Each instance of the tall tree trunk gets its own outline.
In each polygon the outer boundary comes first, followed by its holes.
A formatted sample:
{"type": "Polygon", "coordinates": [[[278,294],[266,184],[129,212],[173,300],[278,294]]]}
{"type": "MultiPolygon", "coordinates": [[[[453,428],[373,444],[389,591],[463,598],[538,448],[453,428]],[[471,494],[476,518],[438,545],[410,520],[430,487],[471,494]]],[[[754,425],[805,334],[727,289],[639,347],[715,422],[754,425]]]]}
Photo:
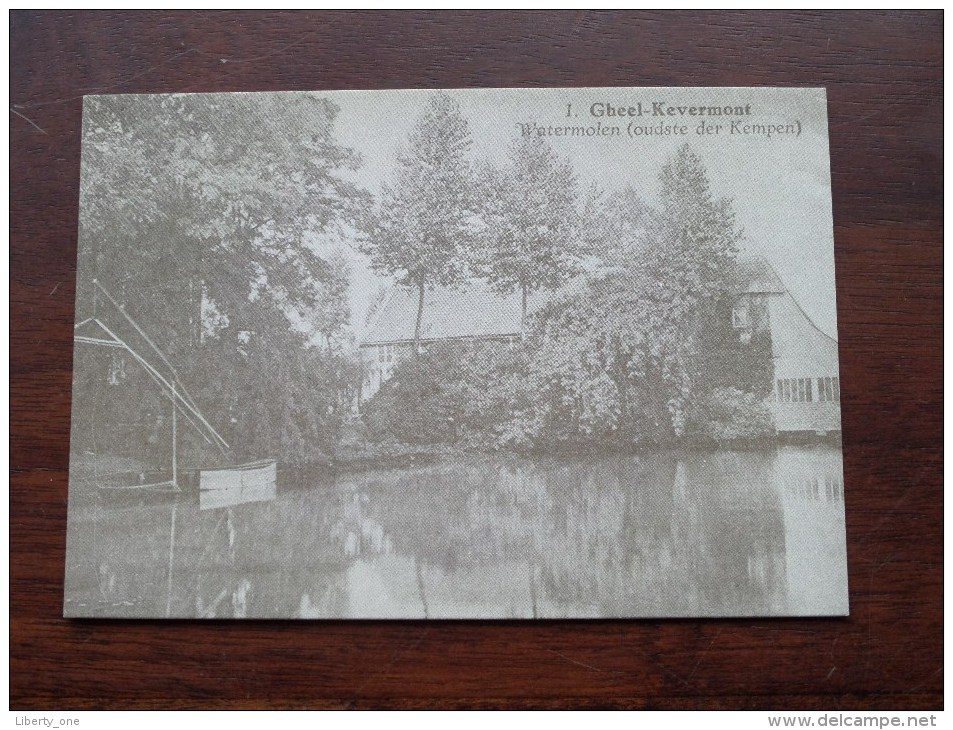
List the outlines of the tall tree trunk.
{"type": "Polygon", "coordinates": [[[189,308],[188,317],[189,335],[188,333],[189,344],[192,349],[199,348],[202,344],[203,327],[202,316],[202,306],[204,298],[204,280],[200,277],[193,276],[189,276],[189,308]]]}
{"type": "Polygon", "coordinates": [[[420,336],[421,332],[422,318],[424,307],[425,285],[422,278],[418,283],[418,304],[414,340],[414,353],[417,357],[420,353],[420,336]]]}
{"type": "Polygon", "coordinates": [[[525,331],[527,310],[528,290],[528,285],[524,282],[521,286],[522,292],[522,307],[520,329],[521,339],[525,339],[525,331]]]}
{"type": "MultiPolygon", "coordinates": [[[[188,323],[189,327],[188,339],[191,351],[203,346],[203,330],[202,307],[204,300],[204,273],[205,258],[202,246],[197,246],[199,260],[197,269],[188,274],[189,301],[188,323]]],[[[177,332],[182,323],[175,323],[174,328],[177,332]]],[[[173,225],[170,219],[169,226],[173,225]]]]}
{"type": "Polygon", "coordinates": [[[628,428],[629,399],[628,376],[626,365],[623,357],[621,344],[617,338],[613,350],[612,378],[617,387],[619,399],[619,420],[617,426],[617,438],[621,441],[625,441],[628,428]]]}

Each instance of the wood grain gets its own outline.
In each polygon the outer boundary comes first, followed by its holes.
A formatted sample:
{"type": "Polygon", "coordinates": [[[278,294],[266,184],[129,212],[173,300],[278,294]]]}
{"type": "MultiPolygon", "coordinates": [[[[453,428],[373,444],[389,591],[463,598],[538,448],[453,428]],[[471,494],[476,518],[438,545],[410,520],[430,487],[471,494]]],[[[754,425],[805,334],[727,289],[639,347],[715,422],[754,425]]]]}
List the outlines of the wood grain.
{"type": "Polygon", "coordinates": [[[11,708],[325,707],[937,708],[942,706],[942,13],[869,13],[588,13],[374,13],[20,12],[11,12],[11,477],[10,522],[11,708]],[[66,621],[60,618],[64,559],[81,102],[84,93],[564,85],[826,85],[829,96],[852,614],[849,619],[505,622],[171,622],[66,621]]]}

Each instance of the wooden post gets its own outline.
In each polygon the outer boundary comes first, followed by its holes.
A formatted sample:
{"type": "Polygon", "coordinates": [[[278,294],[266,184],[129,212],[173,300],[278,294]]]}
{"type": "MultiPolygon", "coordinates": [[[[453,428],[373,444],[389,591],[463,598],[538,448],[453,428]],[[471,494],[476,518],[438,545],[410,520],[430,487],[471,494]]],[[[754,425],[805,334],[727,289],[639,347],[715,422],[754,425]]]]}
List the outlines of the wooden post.
{"type": "Polygon", "coordinates": [[[418,284],[418,304],[416,321],[414,339],[414,356],[418,358],[420,354],[420,345],[422,318],[424,309],[425,291],[425,284],[422,278],[418,284]]]}
{"type": "Polygon", "coordinates": [[[521,340],[525,341],[526,337],[525,328],[528,300],[528,287],[526,283],[521,284],[522,301],[522,305],[520,325],[520,332],[521,340]]]}

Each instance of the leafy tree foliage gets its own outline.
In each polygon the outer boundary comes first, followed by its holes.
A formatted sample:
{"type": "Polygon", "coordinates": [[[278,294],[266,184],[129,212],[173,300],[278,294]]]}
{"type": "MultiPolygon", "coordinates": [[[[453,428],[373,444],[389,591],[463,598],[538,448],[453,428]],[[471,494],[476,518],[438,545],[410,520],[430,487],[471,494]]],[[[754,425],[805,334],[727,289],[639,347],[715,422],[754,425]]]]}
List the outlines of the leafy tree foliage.
{"type": "Polygon", "coordinates": [[[364,408],[364,417],[372,435],[381,438],[394,437],[403,442],[413,444],[447,443],[455,440],[465,404],[461,394],[466,381],[459,369],[466,361],[463,352],[451,344],[438,343],[416,357],[407,359],[400,363],[394,376],[384,384],[371,402],[364,408]]]}
{"type": "Polygon", "coordinates": [[[471,248],[474,235],[472,178],[468,154],[471,144],[469,125],[456,102],[450,95],[440,92],[431,97],[425,111],[397,155],[394,180],[383,188],[379,202],[368,227],[368,236],[362,247],[377,271],[393,276],[402,284],[414,287],[418,293],[418,306],[415,331],[415,352],[419,352],[420,332],[426,287],[437,285],[447,285],[461,281],[465,273],[467,253],[471,248]]]}
{"type": "Polygon", "coordinates": [[[341,349],[347,326],[350,322],[351,316],[348,294],[350,284],[351,268],[340,249],[334,249],[325,259],[327,266],[326,275],[316,284],[320,289],[320,295],[310,313],[305,319],[311,329],[317,333],[321,345],[330,353],[341,349]]]}
{"type": "Polygon", "coordinates": [[[742,440],[754,440],[773,433],[774,428],[772,415],[765,401],[756,394],[736,388],[716,388],[698,400],[688,411],[689,430],[695,438],[718,443],[742,440]]]}
{"type": "Polygon", "coordinates": [[[522,295],[522,315],[525,323],[528,293],[540,288],[555,288],[576,271],[578,262],[579,212],[576,176],[570,163],[560,159],[543,138],[520,137],[512,147],[507,165],[499,169],[488,168],[483,175],[484,202],[481,211],[484,225],[482,246],[475,256],[475,270],[497,290],[503,292],[520,291],[522,295]]]}
{"type": "Polygon", "coordinates": [[[510,443],[505,433],[516,409],[527,406],[525,356],[522,349],[510,350],[496,342],[447,343],[437,341],[417,357],[400,360],[391,377],[365,406],[363,412],[371,436],[377,440],[392,438],[411,444],[437,444],[456,443],[476,447],[527,446],[529,442],[510,443]]]}
{"type": "Polygon", "coordinates": [[[731,329],[730,277],[734,266],[736,245],[741,235],[727,201],[713,199],[703,162],[686,145],[660,171],[660,205],[651,209],[630,188],[611,195],[589,194],[583,213],[596,224],[585,234],[601,264],[564,284],[543,308],[531,315],[526,339],[512,352],[493,343],[465,347],[455,346],[414,363],[412,372],[401,362],[392,380],[372,402],[380,431],[406,438],[409,427],[418,443],[439,432],[439,440],[502,448],[562,448],[569,444],[601,449],[695,437],[706,441],[765,436],[773,428],[762,400],[771,388],[771,349],[768,337],[741,344],[731,329]],[[430,430],[410,424],[404,415],[415,411],[437,420],[430,430]],[[451,422],[459,429],[454,438],[442,424],[451,422]]]}
{"type": "Polygon", "coordinates": [[[642,253],[645,273],[665,283],[668,298],[679,303],[683,312],[690,312],[701,301],[724,291],[729,268],[735,260],[737,245],[742,236],[729,200],[713,198],[705,164],[689,145],[685,143],[663,167],[659,176],[660,198],[657,214],[649,219],[642,253]]]}
{"type": "MultiPolygon", "coordinates": [[[[79,317],[98,312],[111,317],[91,283],[96,278],[111,291],[175,363],[214,423],[233,433],[233,440],[243,453],[299,460],[306,449],[330,449],[333,435],[319,422],[294,428],[275,444],[267,434],[293,428],[273,406],[288,396],[302,410],[341,398],[340,365],[307,346],[315,328],[329,345],[347,322],[346,271],[341,258],[320,256],[305,242],[311,235],[333,236],[357,219],[367,204],[367,195],[346,180],[345,172],[361,164],[357,155],[336,143],[332,129],[337,109],[330,101],[309,95],[222,95],[95,97],[86,99],[80,231],[79,317]]],[[[129,394],[128,409],[135,409],[135,393],[129,394]]]]}
{"type": "Polygon", "coordinates": [[[626,189],[603,204],[607,221],[600,230],[610,269],[589,277],[579,291],[554,302],[543,326],[543,373],[547,362],[557,364],[550,378],[566,392],[563,401],[575,404],[571,416],[584,424],[597,423],[620,434],[623,439],[640,438],[645,430],[663,437],[680,436],[685,432],[686,404],[705,390],[702,337],[713,327],[713,304],[727,295],[728,281],[740,234],[728,201],[714,199],[702,159],[684,144],[661,169],[659,205],[653,211],[626,189]]]}

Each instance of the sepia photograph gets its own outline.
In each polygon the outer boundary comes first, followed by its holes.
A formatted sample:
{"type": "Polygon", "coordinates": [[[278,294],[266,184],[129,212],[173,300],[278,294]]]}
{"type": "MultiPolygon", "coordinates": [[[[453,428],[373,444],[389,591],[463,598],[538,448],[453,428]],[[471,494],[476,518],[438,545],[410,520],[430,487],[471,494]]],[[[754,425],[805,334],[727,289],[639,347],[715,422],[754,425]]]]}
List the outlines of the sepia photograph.
{"type": "Polygon", "coordinates": [[[652,87],[295,92],[88,96],[84,98],[64,615],[71,618],[493,619],[836,616],[849,614],[827,98],[824,89],[652,87]]]}

